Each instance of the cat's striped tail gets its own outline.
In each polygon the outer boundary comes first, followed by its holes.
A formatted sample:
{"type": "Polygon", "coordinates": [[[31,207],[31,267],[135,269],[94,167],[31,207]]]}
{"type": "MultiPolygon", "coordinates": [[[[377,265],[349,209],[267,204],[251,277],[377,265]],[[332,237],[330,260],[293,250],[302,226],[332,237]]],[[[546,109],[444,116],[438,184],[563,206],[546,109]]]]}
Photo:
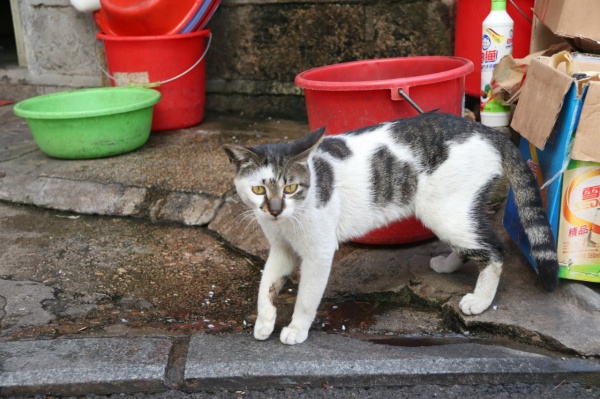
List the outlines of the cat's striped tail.
{"type": "Polygon", "coordinates": [[[503,149],[503,165],[504,171],[512,187],[519,215],[526,234],[530,243],[531,255],[537,266],[542,285],[546,290],[552,292],[558,287],[558,258],[553,233],[543,203],[538,183],[535,177],[516,146],[507,140],[503,149]]]}

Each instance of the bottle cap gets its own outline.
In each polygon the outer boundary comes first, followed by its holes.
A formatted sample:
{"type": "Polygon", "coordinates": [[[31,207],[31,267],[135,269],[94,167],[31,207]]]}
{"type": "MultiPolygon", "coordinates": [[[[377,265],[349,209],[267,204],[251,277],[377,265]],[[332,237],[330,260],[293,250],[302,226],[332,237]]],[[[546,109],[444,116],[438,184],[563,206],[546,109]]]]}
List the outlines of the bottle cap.
{"type": "Polygon", "coordinates": [[[491,10],[494,11],[501,11],[506,10],[506,0],[491,0],[491,10]]]}

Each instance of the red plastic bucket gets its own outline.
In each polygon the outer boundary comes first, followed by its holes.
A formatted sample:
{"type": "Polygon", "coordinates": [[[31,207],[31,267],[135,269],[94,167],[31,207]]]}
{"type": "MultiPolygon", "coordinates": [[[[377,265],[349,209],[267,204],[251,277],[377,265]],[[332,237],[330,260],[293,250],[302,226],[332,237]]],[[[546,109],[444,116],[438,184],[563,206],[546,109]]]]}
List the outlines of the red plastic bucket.
{"type": "MultiPolygon", "coordinates": [[[[463,58],[439,56],[425,56],[423,57],[406,57],[349,62],[311,69],[296,76],[295,83],[304,90],[309,126],[312,131],[325,125],[327,135],[332,135],[385,121],[417,115],[418,111],[400,94],[400,89],[424,111],[438,109],[442,112],[462,115],[463,109],[465,76],[473,70],[472,62],[463,58]]],[[[419,241],[433,237],[433,233],[422,225],[420,221],[414,217],[393,223],[385,227],[373,231],[353,241],[368,244],[397,244],[419,241]]]]}
{"type": "MultiPolygon", "coordinates": [[[[474,72],[466,77],[466,93],[475,97],[480,97],[481,85],[481,67],[482,23],[491,10],[491,0],[458,0],[455,30],[455,43],[454,56],[470,59],[474,64],[474,72]]],[[[506,10],[514,22],[513,47],[513,58],[524,58],[529,54],[531,37],[532,24],[534,0],[507,0],[506,10]]]]}
{"type": "Polygon", "coordinates": [[[104,42],[108,70],[107,74],[111,77],[111,84],[115,86],[142,86],[151,87],[161,92],[162,99],[154,108],[152,127],[153,131],[172,130],[193,126],[201,122],[204,116],[205,96],[205,64],[204,57],[208,49],[206,39],[210,37],[210,30],[202,30],[197,32],[173,35],[147,36],[110,36],[98,32],[97,38],[104,42]]]}

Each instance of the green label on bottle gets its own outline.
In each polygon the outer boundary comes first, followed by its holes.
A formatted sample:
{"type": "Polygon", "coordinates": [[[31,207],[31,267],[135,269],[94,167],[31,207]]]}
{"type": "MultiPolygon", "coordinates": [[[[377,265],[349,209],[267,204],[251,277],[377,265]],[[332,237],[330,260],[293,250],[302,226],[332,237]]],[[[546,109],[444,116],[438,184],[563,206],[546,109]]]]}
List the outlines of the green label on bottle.
{"type": "Polygon", "coordinates": [[[511,111],[509,106],[505,106],[499,103],[492,99],[484,104],[484,106],[482,110],[484,112],[507,112],[511,111]]]}

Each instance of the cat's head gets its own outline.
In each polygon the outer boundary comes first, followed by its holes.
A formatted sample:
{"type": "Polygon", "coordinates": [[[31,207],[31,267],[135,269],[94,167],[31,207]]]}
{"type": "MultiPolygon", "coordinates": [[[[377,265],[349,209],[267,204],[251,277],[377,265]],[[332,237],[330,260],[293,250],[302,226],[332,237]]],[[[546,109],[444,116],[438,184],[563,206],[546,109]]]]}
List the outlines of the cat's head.
{"type": "Polygon", "coordinates": [[[235,173],[234,182],[238,193],[243,202],[259,217],[274,220],[284,220],[290,218],[306,198],[311,184],[309,165],[307,161],[311,153],[318,145],[326,129],[321,128],[299,139],[289,142],[264,144],[252,147],[226,144],[223,148],[234,167],[235,173]]]}

